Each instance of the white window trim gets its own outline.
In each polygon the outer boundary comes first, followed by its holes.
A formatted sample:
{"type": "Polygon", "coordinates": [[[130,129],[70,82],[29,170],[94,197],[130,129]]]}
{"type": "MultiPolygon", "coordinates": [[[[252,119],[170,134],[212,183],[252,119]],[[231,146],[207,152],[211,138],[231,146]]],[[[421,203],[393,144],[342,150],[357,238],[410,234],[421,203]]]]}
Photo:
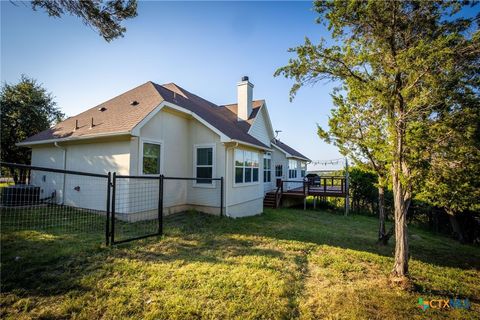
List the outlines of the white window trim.
{"type": "MultiPolygon", "coordinates": [[[[267,171],[270,171],[270,181],[265,181],[262,183],[267,184],[271,184],[272,182],[272,166],[273,162],[272,159],[272,155],[267,153],[265,153],[263,159],[270,159],[270,169],[267,171]]],[[[264,165],[262,169],[263,174],[262,181],[265,179],[265,170],[266,172],[264,165]]],[[[264,164],[264,161],[262,161],[262,164],[264,164]]]]}
{"type": "Polygon", "coordinates": [[[298,160],[292,159],[288,159],[288,179],[298,179],[299,175],[299,173],[298,160]],[[295,177],[290,177],[290,170],[295,171],[295,177]],[[295,162],[295,167],[290,167],[291,160],[295,162]]]}
{"type": "Polygon", "coordinates": [[[139,141],[139,150],[138,159],[139,175],[146,176],[159,176],[160,174],[164,174],[164,166],[165,152],[163,140],[157,140],[146,138],[140,138],[139,141]],[[144,143],[147,143],[160,145],[160,173],[158,174],[144,174],[143,171],[143,147],[144,143]]]}
{"type": "MultiPolygon", "coordinates": [[[[232,174],[233,182],[233,186],[234,188],[239,187],[246,187],[259,185],[261,180],[260,173],[262,172],[260,166],[261,161],[263,162],[263,157],[260,161],[260,153],[258,152],[240,148],[235,148],[231,150],[233,150],[232,165],[232,169],[233,173],[232,174]],[[258,181],[245,183],[246,182],[241,183],[237,183],[235,180],[235,171],[236,167],[235,162],[235,150],[239,150],[246,151],[255,152],[259,155],[258,160],[259,164],[258,169],[259,170],[258,177],[258,181]]],[[[262,182],[263,180],[263,175],[262,177],[262,182]]]]}
{"type": "MultiPolygon", "coordinates": [[[[208,143],[210,144],[194,144],[193,147],[193,175],[196,179],[197,157],[197,149],[200,148],[212,148],[212,179],[215,178],[216,172],[216,144],[208,143]]],[[[199,182],[198,184],[196,180],[193,180],[193,184],[192,185],[193,187],[204,188],[216,188],[216,182],[214,179],[210,184],[204,183],[205,184],[200,183],[199,182]]]]}
{"type": "Polygon", "coordinates": [[[300,176],[302,179],[306,177],[307,171],[307,163],[303,161],[300,161],[300,168],[299,166],[300,172],[300,176]],[[302,176],[302,172],[304,172],[303,178],[302,176]]]}
{"type": "Polygon", "coordinates": [[[284,165],[282,164],[275,164],[275,178],[283,178],[284,174],[284,165]],[[277,166],[281,166],[282,168],[282,173],[279,177],[277,174],[277,166]]]}

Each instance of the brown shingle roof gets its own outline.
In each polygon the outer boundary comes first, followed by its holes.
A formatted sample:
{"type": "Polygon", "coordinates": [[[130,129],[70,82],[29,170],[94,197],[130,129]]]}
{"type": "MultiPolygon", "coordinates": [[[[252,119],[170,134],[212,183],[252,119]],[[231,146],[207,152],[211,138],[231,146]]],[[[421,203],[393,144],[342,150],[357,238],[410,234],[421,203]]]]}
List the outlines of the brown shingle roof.
{"type": "Polygon", "coordinates": [[[281,149],[285,151],[291,155],[295,157],[302,158],[307,160],[311,160],[309,158],[303,155],[299,152],[292,148],[286,144],[277,139],[274,139],[271,143],[277,146],[281,149]]]}
{"type": "MultiPolygon", "coordinates": [[[[252,111],[247,122],[251,125],[256,117],[260,108],[265,102],[265,100],[254,100],[252,104],[252,111]]],[[[236,115],[238,115],[238,104],[228,104],[223,106],[227,108],[236,115]]]]}
{"type": "MultiPolygon", "coordinates": [[[[269,148],[264,144],[247,133],[251,125],[251,121],[238,121],[236,111],[232,111],[236,105],[218,106],[188,91],[173,83],[159,85],[152,82],[148,82],[75,116],[71,117],[49,129],[28,138],[22,142],[26,144],[40,141],[67,138],[82,138],[119,133],[128,133],[163,101],[170,102],[193,112],[231,139],[238,140],[264,148],[269,148]],[[92,117],[95,126],[90,127],[92,117]],[[132,101],[137,101],[138,105],[132,105],[132,101]],[[75,125],[78,120],[78,128],[75,130],[75,125]],[[105,108],[104,112],[99,110],[105,108]]],[[[254,107],[251,118],[253,120],[264,101],[254,101],[254,107]]]]}

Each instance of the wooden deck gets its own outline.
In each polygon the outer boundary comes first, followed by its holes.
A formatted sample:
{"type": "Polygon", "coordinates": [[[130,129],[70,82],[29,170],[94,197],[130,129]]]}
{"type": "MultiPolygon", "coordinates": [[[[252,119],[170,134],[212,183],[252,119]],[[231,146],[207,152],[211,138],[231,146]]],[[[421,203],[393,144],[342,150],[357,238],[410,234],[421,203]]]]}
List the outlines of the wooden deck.
{"type": "Polygon", "coordinates": [[[313,197],[313,204],[315,209],[317,200],[328,197],[336,197],[345,199],[345,214],[347,214],[349,209],[348,180],[348,175],[346,176],[323,176],[303,181],[299,181],[277,180],[277,188],[275,191],[267,192],[264,198],[264,207],[277,208],[283,205],[284,200],[288,203],[302,201],[305,209],[306,209],[307,197],[313,197]]]}
{"type": "Polygon", "coordinates": [[[275,191],[267,192],[264,198],[264,206],[274,208],[281,206],[283,200],[292,199],[302,199],[306,204],[306,198],[310,196],[313,197],[315,203],[317,198],[330,197],[336,197],[347,198],[348,189],[346,177],[341,176],[323,176],[313,180],[299,181],[277,180],[277,188],[275,191]]]}

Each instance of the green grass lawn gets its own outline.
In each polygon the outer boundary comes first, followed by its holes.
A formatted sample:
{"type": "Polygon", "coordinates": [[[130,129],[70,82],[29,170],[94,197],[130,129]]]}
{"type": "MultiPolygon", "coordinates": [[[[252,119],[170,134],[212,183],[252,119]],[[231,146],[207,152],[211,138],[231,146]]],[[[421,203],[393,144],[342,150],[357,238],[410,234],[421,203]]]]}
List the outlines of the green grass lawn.
{"type": "Polygon", "coordinates": [[[106,248],[102,232],[95,235],[80,232],[65,234],[58,231],[2,231],[1,258],[2,287],[0,317],[14,319],[44,318],[49,319],[77,318],[82,319],[185,319],[198,318],[221,319],[423,319],[428,318],[478,319],[480,311],[480,248],[462,245],[450,239],[414,228],[410,229],[411,260],[410,265],[414,288],[408,291],[391,288],[387,279],[393,263],[393,243],[384,248],[375,244],[377,220],[363,215],[345,217],[340,214],[307,210],[266,210],[264,215],[236,220],[192,213],[167,218],[164,238],[157,237],[106,248]],[[473,310],[421,310],[416,306],[419,298],[426,300],[452,297],[469,298],[473,310]]]}

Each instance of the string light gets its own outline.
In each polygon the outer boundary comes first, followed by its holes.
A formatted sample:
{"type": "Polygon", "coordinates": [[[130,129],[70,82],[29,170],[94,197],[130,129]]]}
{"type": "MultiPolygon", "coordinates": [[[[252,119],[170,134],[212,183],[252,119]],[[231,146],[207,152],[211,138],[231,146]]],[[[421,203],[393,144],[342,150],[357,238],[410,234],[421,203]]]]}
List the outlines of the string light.
{"type": "Polygon", "coordinates": [[[337,158],[339,159],[325,160],[314,160],[310,163],[313,165],[321,165],[325,166],[332,165],[336,165],[344,162],[345,160],[345,158],[337,158]]]}

